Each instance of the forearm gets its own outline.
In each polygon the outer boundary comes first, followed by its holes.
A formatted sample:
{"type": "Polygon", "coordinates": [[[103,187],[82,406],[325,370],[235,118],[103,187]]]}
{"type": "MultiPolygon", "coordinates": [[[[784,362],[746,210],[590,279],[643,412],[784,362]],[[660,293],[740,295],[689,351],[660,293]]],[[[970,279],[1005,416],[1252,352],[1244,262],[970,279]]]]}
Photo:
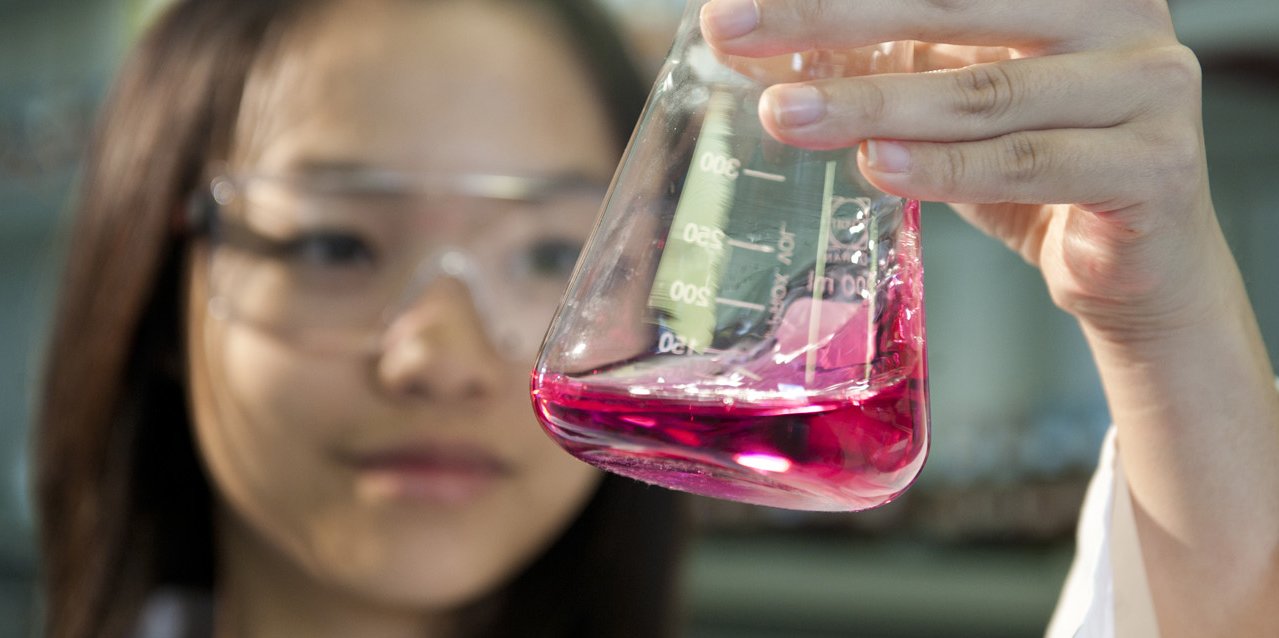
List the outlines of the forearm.
{"type": "Polygon", "coordinates": [[[1223,242],[1216,243],[1220,258],[1203,260],[1221,267],[1206,276],[1201,288],[1206,300],[1195,319],[1168,331],[1149,331],[1139,338],[1082,324],[1097,361],[1112,415],[1118,429],[1119,452],[1131,493],[1138,534],[1160,625],[1165,636],[1230,636],[1279,635],[1279,618],[1270,610],[1279,596],[1279,398],[1271,366],[1247,297],[1223,242]]]}

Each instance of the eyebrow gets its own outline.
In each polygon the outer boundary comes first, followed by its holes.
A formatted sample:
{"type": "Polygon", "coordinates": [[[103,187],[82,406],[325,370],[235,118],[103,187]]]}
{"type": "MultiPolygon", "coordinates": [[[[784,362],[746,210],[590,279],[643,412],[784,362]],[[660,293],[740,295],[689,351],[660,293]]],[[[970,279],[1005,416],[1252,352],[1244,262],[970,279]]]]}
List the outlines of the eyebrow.
{"type": "Polygon", "coordinates": [[[323,181],[330,179],[335,179],[344,184],[356,183],[373,187],[383,183],[388,188],[396,185],[385,179],[394,173],[371,163],[358,160],[334,159],[305,158],[293,162],[283,170],[282,176],[291,179],[323,181]]]}
{"type": "Polygon", "coordinates": [[[359,160],[305,158],[292,163],[292,167],[285,171],[286,178],[310,181],[327,182],[335,187],[357,187],[363,191],[375,193],[403,193],[428,188],[433,177],[459,188],[465,193],[500,199],[534,199],[565,191],[600,190],[607,186],[611,176],[604,176],[594,171],[572,168],[543,173],[454,172],[420,173],[390,168],[359,160]]]}
{"type": "MultiPolygon", "coordinates": [[[[416,171],[400,169],[360,159],[308,157],[289,162],[285,169],[286,173],[301,175],[310,175],[380,173],[384,172],[411,175],[416,171]]],[[[605,181],[612,177],[611,164],[608,174],[587,168],[570,166],[545,172],[533,172],[529,171],[511,172],[504,170],[487,171],[483,170],[459,171],[444,171],[439,174],[481,174],[508,175],[558,181],[605,181]]]]}

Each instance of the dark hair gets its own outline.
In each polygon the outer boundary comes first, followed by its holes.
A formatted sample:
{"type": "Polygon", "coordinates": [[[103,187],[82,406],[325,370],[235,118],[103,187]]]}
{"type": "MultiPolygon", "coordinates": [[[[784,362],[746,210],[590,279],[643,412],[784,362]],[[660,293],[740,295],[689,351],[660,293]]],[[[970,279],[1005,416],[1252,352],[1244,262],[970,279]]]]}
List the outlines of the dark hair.
{"type": "MultiPolygon", "coordinates": [[[[302,0],[186,0],[173,5],[139,42],[121,70],[102,113],[86,164],[44,374],[35,441],[35,472],[46,633],[50,638],[114,637],[128,634],[146,597],[162,585],[211,589],[214,573],[212,495],[192,438],[182,355],[182,264],[187,242],[173,229],[208,160],[227,153],[249,68],[305,13],[321,3],[302,0]]],[[[609,475],[578,518],[553,546],[502,590],[462,611],[489,635],[602,636],[651,636],[667,634],[673,625],[674,578],[684,518],[676,495],[609,475]]],[[[646,93],[611,24],[585,0],[545,0],[542,4],[562,22],[609,115],[620,146],[626,142],[646,93]]]]}

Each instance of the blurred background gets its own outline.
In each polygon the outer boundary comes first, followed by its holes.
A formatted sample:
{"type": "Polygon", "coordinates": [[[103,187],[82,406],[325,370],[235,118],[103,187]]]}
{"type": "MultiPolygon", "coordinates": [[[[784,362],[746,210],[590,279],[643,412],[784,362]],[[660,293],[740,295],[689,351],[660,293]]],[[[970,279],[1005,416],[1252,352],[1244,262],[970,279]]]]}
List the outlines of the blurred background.
{"type": "MultiPolygon", "coordinates": [[[[691,638],[765,638],[977,636],[992,638],[1041,636],[1071,556],[1076,513],[1109,418],[1086,347],[1073,321],[1051,305],[1036,271],[938,206],[925,206],[924,240],[934,442],[928,464],[917,486],[892,505],[861,514],[806,514],[697,499],[698,525],[685,587],[691,638]]],[[[36,571],[26,458],[31,398],[56,279],[58,239],[96,105],[130,41],[163,0],[0,0],[0,638],[33,636],[36,608],[31,581],[36,571]]],[[[1173,0],[1174,17],[1183,41],[1197,51],[1204,67],[1206,135],[1217,211],[1241,266],[1273,360],[1279,361],[1279,194],[1279,37],[1279,3],[1272,0],[1173,0]]],[[[657,71],[684,5],[684,0],[606,0],[650,72],[657,71]]]]}

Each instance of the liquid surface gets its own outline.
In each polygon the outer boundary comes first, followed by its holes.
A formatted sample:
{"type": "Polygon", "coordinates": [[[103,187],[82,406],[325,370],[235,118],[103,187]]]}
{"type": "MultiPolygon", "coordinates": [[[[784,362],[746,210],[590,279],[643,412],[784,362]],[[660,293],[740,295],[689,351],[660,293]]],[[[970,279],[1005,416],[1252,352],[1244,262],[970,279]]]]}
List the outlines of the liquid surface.
{"type": "Polygon", "coordinates": [[[546,431],[573,455],[595,466],[649,483],[713,497],[791,509],[835,511],[861,510],[886,504],[910,486],[922,468],[928,447],[927,381],[922,358],[907,375],[894,383],[847,398],[814,401],[776,398],[744,404],[739,402],[704,402],[631,394],[614,386],[596,386],[558,374],[534,375],[532,393],[536,413],[546,431]]]}

